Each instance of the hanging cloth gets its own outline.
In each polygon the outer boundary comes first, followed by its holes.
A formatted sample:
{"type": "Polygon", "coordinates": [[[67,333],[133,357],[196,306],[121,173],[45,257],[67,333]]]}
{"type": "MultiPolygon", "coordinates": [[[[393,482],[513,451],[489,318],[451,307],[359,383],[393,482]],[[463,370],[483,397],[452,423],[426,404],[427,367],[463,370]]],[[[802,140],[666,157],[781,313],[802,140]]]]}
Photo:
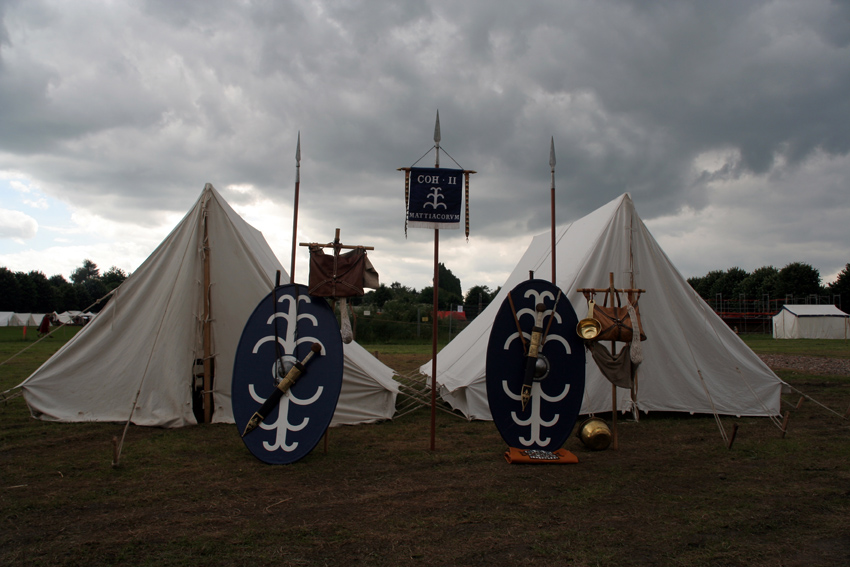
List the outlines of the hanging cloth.
{"type": "Polygon", "coordinates": [[[327,297],[338,298],[360,296],[364,295],[364,288],[378,289],[379,285],[379,275],[370,262],[364,249],[358,248],[343,254],[326,254],[320,246],[310,246],[310,257],[309,294],[318,297],[327,297]]]}
{"type": "Polygon", "coordinates": [[[587,346],[591,349],[592,358],[595,362],[602,373],[610,382],[616,386],[627,389],[632,388],[634,373],[638,365],[632,363],[630,352],[630,345],[624,346],[617,355],[612,355],[610,351],[602,344],[598,343],[592,343],[587,346]]]}

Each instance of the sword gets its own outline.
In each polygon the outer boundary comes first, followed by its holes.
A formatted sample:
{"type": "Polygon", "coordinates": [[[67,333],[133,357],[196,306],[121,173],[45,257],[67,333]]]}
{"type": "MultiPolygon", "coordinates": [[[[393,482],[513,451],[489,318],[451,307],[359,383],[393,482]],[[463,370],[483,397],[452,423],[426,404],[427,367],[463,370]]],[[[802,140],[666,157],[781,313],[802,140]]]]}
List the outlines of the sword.
{"type": "Polygon", "coordinates": [[[322,347],[319,343],[314,342],[309,353],[304,358],[301,362],[296,362],[283,379],[262,405],[258,411],[254,413],[248,422],[241,436],[243,437],[255,429],[279,403],[281,398],[299,378],[306,371],[305,367],[315,353],[320,352],[322,347]]]}
{"type": "Polygon", "coordinates": [[[542,302],[535,307],[537,312],[535,325],[532,330],[532,334],[529,349],[527,354],[524,381],[521,392],[521,396],[522,410],[524,411],[531,396],[531,391],[539,349],[541,345],[541,339],[543,331],[542,323],[545,306],[542,302]]]}

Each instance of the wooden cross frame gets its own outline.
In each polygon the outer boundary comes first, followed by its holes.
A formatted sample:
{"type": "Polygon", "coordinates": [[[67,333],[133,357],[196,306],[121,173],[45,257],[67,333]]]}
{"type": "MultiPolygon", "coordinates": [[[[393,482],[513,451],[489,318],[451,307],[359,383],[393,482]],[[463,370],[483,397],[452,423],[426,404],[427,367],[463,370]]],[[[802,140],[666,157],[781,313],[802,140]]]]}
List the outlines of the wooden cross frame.
{"type": "Polygon", "coordinates": [[[335,237],[333,242],[324,244],[316,243],[299,243],[300,246],[328,248],[334,248],[334,255],[338,255],[340,250],[345,249],[353,249],[374,250],[374,247],[368,246],[361,246],[343,245],[340,241],[340,228],[335,228],[335,237]]]}
{"type": "Polygon", "coordinates": [[[595,293],[603,293],[610,294],[613,307],[614,294],[627,293],[627,298],[629,303],[633,304],[640,298],[640,294],[647,291],[644,289],[638,289],[630,288],[618,289],[614,287],[614,274],[609,272],[609,288],[582,288],[575,290],[584,294],[585,298],[589,301],[595,293]]]}
{"type": "MultiPolygon", "coordinates": [[[[615,294],[626,293],[629,303],[634,305],[639,298],[641,293],[645,293],[647,290],[631,288],[618,289],[614,287],[614,274],[609,272],[609,288],[581,288],[576,291],[583,293],[588,302],[589,302],[595,293],[606,293],[606,298],[610,293],[611,299],[611,306],[614,306],[614,298],[615,294]]],[[[617,386],[612,383],[612,449],[618,449],[617,414],[617,386]]],[[[616,355],[615,341],[611,341],[611,351],[612,355],[616,355]]]]}

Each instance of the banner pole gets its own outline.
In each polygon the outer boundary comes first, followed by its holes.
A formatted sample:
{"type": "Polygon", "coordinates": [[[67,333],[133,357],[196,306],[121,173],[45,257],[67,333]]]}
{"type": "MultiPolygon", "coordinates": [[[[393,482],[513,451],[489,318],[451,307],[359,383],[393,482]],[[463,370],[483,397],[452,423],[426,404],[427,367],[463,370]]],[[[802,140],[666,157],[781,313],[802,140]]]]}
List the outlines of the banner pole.
{"type": "MultiPolygon", "coordinates": [[[[434,261],[433,294],[432,345],[432,364],[431,397],[430,436],[430,450],[434,451],[436,447],[435,441],[436,433],[436,409],[437,369],[438,319],[439,267],[439,229],[434,228],[434,261]]],[[[437,110],[434,134],[435,150],[435,168],[439,168],[439,150],[441,137],[439,115],[439,111],[437,110]]]]}

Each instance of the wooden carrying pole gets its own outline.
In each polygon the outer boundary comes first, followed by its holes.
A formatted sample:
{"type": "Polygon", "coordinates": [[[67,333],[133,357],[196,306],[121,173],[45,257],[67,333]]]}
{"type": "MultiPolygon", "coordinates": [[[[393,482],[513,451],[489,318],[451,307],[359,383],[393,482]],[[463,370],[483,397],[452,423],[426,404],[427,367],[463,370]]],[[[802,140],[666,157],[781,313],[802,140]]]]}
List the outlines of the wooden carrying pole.
{"type": "Polygon", "coordinates": [[[338,250],[345,249],[353,249],[374,250],[374,247],[369,246],[349,245],[342,245],[340,242],[340,228],[335,228],[335,238],[333,242],[324,244],[314,242],[312,243],[299,243],[300,246],[313,247],[334,248],[338,250]]]}

